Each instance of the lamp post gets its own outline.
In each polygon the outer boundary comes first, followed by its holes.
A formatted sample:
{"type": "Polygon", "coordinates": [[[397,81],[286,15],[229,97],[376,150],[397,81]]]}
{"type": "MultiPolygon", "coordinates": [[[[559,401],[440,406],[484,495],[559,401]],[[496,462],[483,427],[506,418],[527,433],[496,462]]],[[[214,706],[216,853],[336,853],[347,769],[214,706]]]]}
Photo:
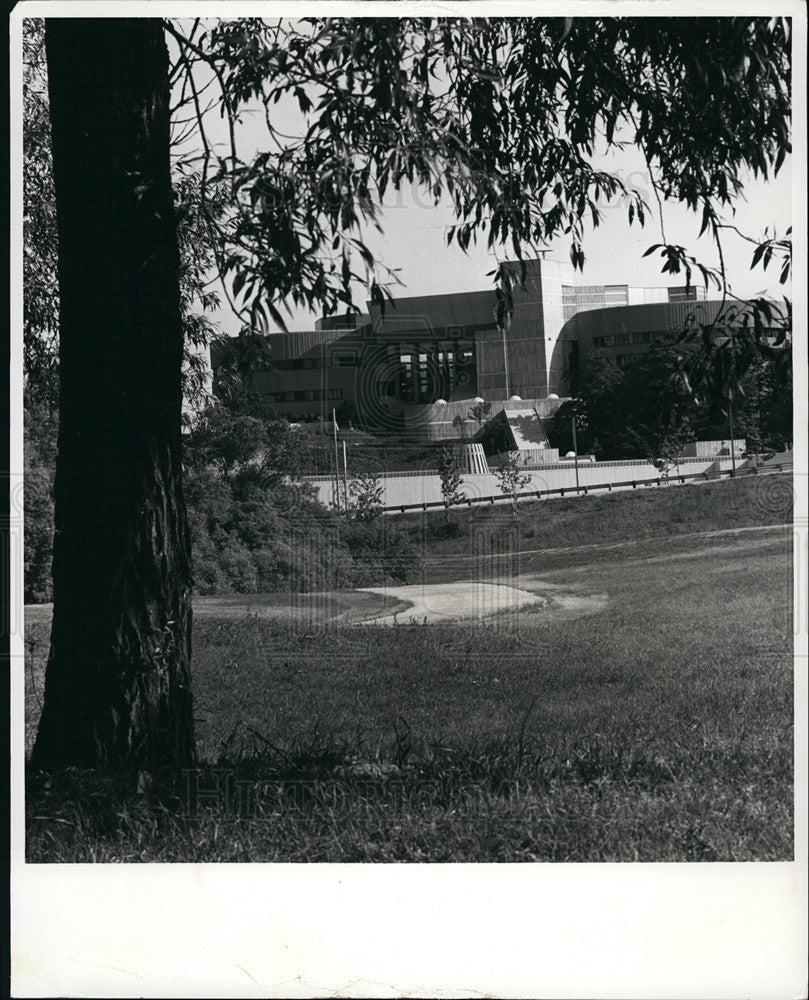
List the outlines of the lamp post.
{"type": "Polygon", "coordinates": [[[735,477],[736,472],[735,453],[735,440],[733,418],[733,387],[731,383],[728,395],[728,410],[730,437],[730,447],[732,468],[731,469],[731,478],[735,477]]]}
{"type": "Polygon", "coordinates": [[[575,479],[577,495],[579,494],[578,456],[576,428],[577,424],[575,415],[572,419],[572,432],[574,456],[575,479]]]}
{"type": "Polygon", "coordinates": [[[501,327],[504,369],[505,391],[504,399],[508,399],[510,395],[510,378],[508,356],[506,332],[505,324],[501,327]]]}
{"type": "Polygon", "coordinates": [[[730,376],[727,395],[731,462],[731,478],[735,477],[736,472],[735,453],[735,437],[733,415],[733,401],[735,382],[735,336],[732,329],[726,334],[720,334],[713,337],[713,342],[716,347],[721,347],[730,343],[730,376]]]}
{"type": "Polygon", "coordinates": [[[334,407],[332,411],[333,429],[334,455],[334,481],[335,489],[334,493],[338,514],[340,510],[340,477],[338,447],[338,436],[337,434],[338,428],[336,420],[336,412],[334,407]]]}

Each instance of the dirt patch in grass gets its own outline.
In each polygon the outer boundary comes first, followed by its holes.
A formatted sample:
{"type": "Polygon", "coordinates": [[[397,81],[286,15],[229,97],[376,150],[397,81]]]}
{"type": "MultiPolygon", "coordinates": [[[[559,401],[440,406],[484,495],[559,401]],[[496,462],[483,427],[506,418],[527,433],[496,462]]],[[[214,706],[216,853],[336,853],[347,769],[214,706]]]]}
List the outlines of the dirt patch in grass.
{"type": "Polygon", "coordinates": [[[429,584],[398,586],[375,589],[369,592],[403,602],[406,607],[391,614],[376,614],[358,619],[368,624],[383,625],[396,625],[400,620],[426,624],[434,624],[440,622],[474,621],[501,615],[512,615],[529,605],[545,605],[547,600],[539,593],[526,590],[518,586],[498,584],[485,581],[472,580],[443,584],[429,584]]]}

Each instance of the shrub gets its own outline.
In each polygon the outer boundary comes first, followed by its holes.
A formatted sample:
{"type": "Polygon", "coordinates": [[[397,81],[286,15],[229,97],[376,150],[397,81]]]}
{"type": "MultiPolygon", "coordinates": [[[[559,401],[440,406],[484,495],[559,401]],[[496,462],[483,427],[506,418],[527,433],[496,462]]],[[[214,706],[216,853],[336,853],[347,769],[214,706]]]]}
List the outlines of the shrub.
{"type": "Polygon", "coordinates": [[[354,562],[354,584],[382,583],[389,579],[403,581],[407,579],[411,568],[415,563],[416,550],[405,531],[389,517],[369,521],[354,520],[347,523],[342,532],[342,538],[354,562]]]}
{"type": "Polygon", "coordinates": [[[368,522],[376,519],[382,514],[384,489],[379,474],[374,472],[361,473],[349,483],[349,512],[356,520],[368,522]]]}

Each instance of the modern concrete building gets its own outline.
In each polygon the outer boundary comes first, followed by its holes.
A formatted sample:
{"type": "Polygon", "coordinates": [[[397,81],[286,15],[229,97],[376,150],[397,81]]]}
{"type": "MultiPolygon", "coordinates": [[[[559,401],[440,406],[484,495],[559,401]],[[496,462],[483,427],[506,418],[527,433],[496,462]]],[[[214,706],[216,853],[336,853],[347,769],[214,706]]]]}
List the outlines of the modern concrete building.
{"type": "MultiPolygon", "coordinates": [[[[503,329],[496,322],[497,295],[493,290],[398,298],[384,312],[373,303],[364,315],[327,317],[317,322],[315,330],[273,334],[266,338],[266,357],[254,375],[254,387],[273,396],[280,414],[292,420],[330,418],[333,410],[371,432],[434,440],[474,434],[499,409],[525,409],[542,418],[551,414],[561,399],[574,393],[585,356],[596,347],[612,349],[621,357],[646,350],[661,331],[681,329],[690,312],[710,320],[719,308],[719,302],[707,302],[698,288],[636,288],[626,285],[579,285],[570,265],[546,258],[528,262],[525,285],[514,283],[512,316],[503,329]]],[[[222,375],[226,350],[214,346],[211,357],[215,390],[222,375]]]]}

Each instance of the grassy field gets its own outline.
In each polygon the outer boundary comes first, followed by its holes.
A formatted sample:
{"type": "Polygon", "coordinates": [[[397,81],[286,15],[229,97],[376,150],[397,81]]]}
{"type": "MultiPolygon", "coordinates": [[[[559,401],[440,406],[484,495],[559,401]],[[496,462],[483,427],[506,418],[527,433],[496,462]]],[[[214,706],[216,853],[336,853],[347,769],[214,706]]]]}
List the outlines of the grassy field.
{"type": "Polygon", "coordinates": [[[669,536],[791,522],[793,496],[791,475],[761,475],[719,481],[565,498],[520,502],[515,513],[507,506],[476,506],[451,510],[448,515],[434,510],[421,514],[394,515],[393,521],[401,527],[432,568],[441,570],[448,558],[453,561],[469,553],[476,540],[500,528],[519,540],[518,548],[556,553],[570,548],[632,542],[669,536]]]}
{"type": "MultiPolygon", "coordinates": [[[[194,672],[201,771],[176,788],[173,801],[145,795],[133,805],[111,779],[72,772],[29,781],[27,850],[30,861],[594,861],[783,860],[792,857],[792,793],[791,530],[778,528],[714,535],[692,534],[788,520],[787,511],[768,509],[749,481],[742,501],[717,524],[718,490],[738,498],[740,482],[654,491],[668,507],[668,531],[643,541],[644,523],[662,524],[651,493],[593,498],[610,526],[608,539],[578,539],[577,551],[549,554],[531,543],[530,524],[521,521],[520,555],[490,560],[551,593],[580,594],[580,605],[555,603],[480,624],[381,627],[271,620],[210,604],[195,617],[194,672]],[[691,510],[698,494],[707,513],[702,523],[691,510]]],[[[28,737],[34,735],[48,635],[46,617],[28,621],[28,737]]],[[[433,581],[481,572],[464,535],[424,572],[433,581]]]]}

